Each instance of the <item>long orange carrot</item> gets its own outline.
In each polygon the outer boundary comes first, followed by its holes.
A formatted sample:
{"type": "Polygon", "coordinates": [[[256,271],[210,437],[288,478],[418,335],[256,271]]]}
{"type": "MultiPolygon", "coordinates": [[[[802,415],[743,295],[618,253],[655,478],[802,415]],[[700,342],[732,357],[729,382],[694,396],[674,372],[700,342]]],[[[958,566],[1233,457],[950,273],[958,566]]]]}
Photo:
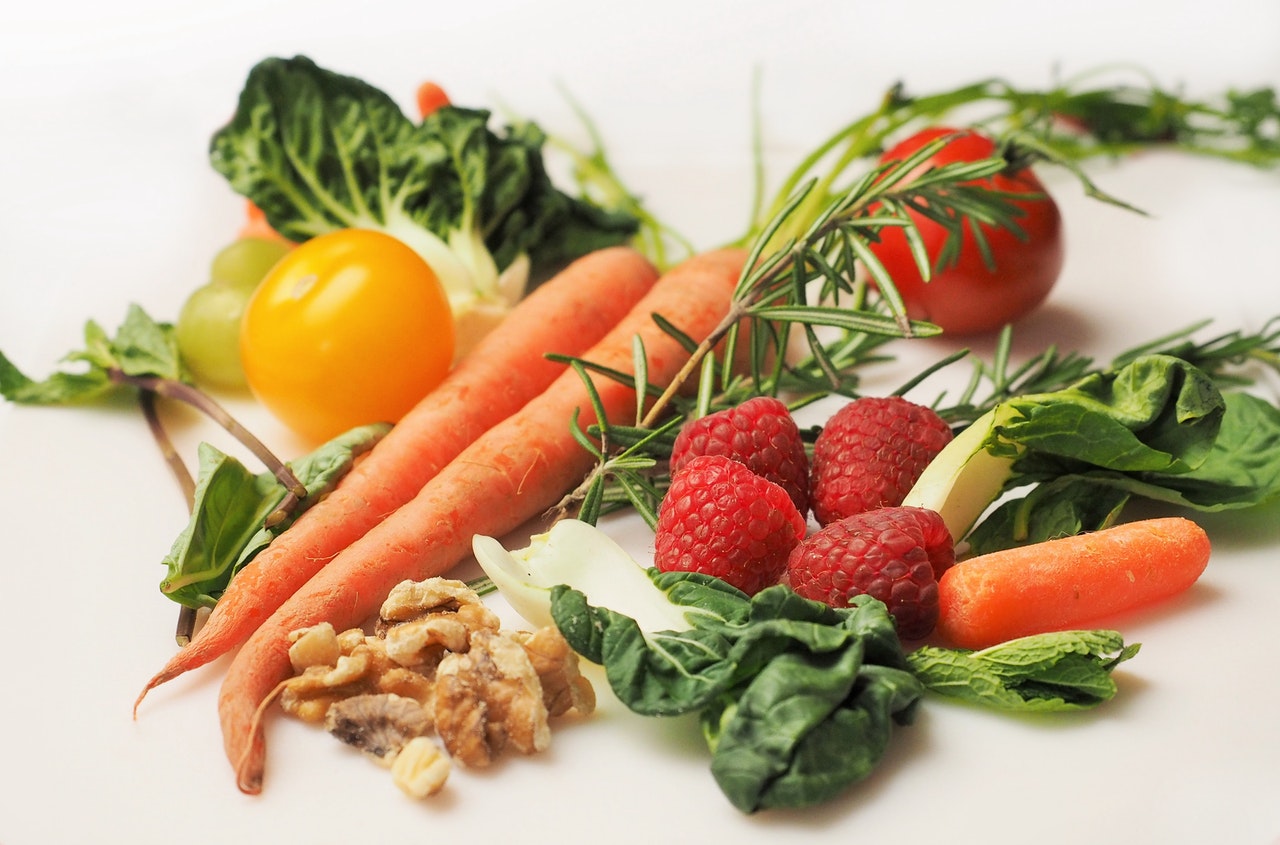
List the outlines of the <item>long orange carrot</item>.
{"type": "Polygon", "coordinates": [[[333,557],[418,493],[424,484],[484,431],[519,409],[566,371],[565,365],[544,358],[545,352],[580,355],[605,335],[652,286],[658,274],[649,261],[630,248],[614,247],[586,255],[530,293],[482,343],[463,359],[445,381],[409,412],[323,502],[316,503],[236,576],[197,635],[150,680],[137,702],[156,686],[207,663],[243,643],[272,612],[333,557]]]}
{"type": "MultiPolygon", "coordinates": [[[[470,553],[473,534],[503,536],[554,505],[590,471],[594,460],[570,432],[575,411],[583,427],[596,419],[580,374],[572,371],[564,373],[542,394],[476,440],[404,506],[340,554],[305,585],[253,634],[232,662],[221,689],[219,707],[225,749],[243,792],[260,791],[266,749],[259,724],[260,708],[289,672],[289,632],[327,620],[340,630],[362,624],[374,614],[395,583],[443,574],[470,553]]],[[[692,338],[706,336],[724,316],[746,256],[739,250],[726,250],[693,257],[665,274],[643,300],[601,342],[581,357],[609,368],[633,373],[632,339],[639,334],[647,352],[649,380],[658,385],[672,380],[690,354],[651,318],[659,312],[692,338]]],[[[635,412],[635,391],[608,377],[593,377],[608,420],[628,420],[635,412]]]]}
{"type": "Polygon", "coordinates": [[[1114,614],[1137,609],[1176,595],[1191,586],[1205,569],[1210,555],[1210,541],[1202,528],[1190,520],[1174,516],[1124,523],[1094,532],[991,553],[956,564],[944,573],[939,583],[940,613],[937,632],[952,644],[964,648],[982,648],[1025,635],[1083,627],[1114,614]]]}

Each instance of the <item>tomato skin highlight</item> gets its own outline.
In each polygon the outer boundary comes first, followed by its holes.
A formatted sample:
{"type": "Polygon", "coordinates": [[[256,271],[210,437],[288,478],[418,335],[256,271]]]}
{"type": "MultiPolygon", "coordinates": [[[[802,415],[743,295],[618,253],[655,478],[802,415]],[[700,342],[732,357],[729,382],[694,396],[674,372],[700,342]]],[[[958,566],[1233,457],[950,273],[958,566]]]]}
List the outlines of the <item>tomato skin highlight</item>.
{"type": "MultiPolygon", "coordinates": [[[[910,318],[931,321],[950,334],[971,335],[994,331],[1030,313],[1046,299],[1060,275],[1064,261],[1064,235],[1060,209],[1030,168],[1010,173],[1003,173],[972,183],[1011,193],[1035,193],[1041,196],[1011,201],[1025,213],[1014,220],[1021,233],[1002,227],[982,226],[995,267],[989,267],[971,231],[966,228],[956,261],[938,270],[935,264],[948,236],[945,227],[915,212],[909,212],[936,268],[930,281],[924,282],[911,254],[906,236],[900,227],[884,227],[880,243],[870,245],[899,290],[910,318]]],[[[954,162],[980,160],[996,153],[995,143],[976,131],[934,127],[918,132],[882,154],[881,164],[901,159],[933,140],[949,134],[955,137],[923,166],[932,167],[954,162]]]]}
{"type": "Polygon", "coordinates": [[[240,333],[241,354],[247,382],[255,396],[282,422],[309,441],[321,442],[363,423],[395,422],[444,379],[452,364],[454,340],[452,313],[442,285],[427,263],[401,241],[380,232],[353,229],[329,233],[301,244],[277,264],[259,286],[246,307],[240,333]]]}

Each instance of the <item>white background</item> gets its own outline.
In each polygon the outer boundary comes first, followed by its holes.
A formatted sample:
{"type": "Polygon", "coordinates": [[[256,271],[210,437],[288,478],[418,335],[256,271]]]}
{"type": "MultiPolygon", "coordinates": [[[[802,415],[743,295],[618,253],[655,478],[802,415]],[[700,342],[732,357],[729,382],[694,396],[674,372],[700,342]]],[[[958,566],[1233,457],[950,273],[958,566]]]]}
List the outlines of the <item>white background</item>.
{"type": "MultiPolygon", "coordinates": [[[[184,506],[132,403],[89,409],[0,408],[0,628],[6,636],[0,690],[0,845],[84,842],[367,841],[518,837],[523,841],[769,841],[786,834],[826,842],[1280,842],[1280,729],[1273,713],[1280,687],[1271,650],[1280,638],[1277,508],[1205,519],[1216,555],[1201,583],[1170,607],[1116,622],[1144,651],[1119,673],[1123,694],[1101,712],[1047,721],[1005,718],[929,701],[915,726],[897,732],[886,762],[872,778],[821,809],[741,817],[715,790],[693,722],[642,721],[607,699],[595,719],[559,726],[549,754],[506,762],[489,773],[456,772],[446,794],[420,806],[403,799],[384,773],[317,731],[275,720],[265,793],[253,799],[238,794],[220,749],[214,703],[223,661],[152,694],[135,723],[128,714],[138,688],[172,652],[173,607],[158,594],[159,561],[184,521],[184,506]]],[[[782,167],[851,118],[867,113],[895,80],[924,93],[995,75],[1032,87],[1106,63],[1133,64],[1193,95],[1280,82],[1280,4],[1268,2],[1058,3],[659,2],[620,4],[565,2],[171,2],[42,2],[5,13],[0,48],[0,350],[37,376],[78,343],[87,317],[114,328],[132,301],[169,320],[241,222],[242,204],[205,162],[208,137],[230,114],[247,70],[263,56],[300,54],[378,85],[411,109],[417,83],[434,78],[462,105],[508,106],[558,132],[577,133],[562,85],[593,115],[622,174],[662,217],[706,247],[742,231],[750,197],[751,76],[758,70],[768,159],[782,167]]],[[[1099,357],[1208,315],[1221,329],[1254,328],[1280,309],[1275,253],[1280,224],[1280,174],[1154,152],[1122,163],[1089,166],[1102,186],[1152,213],[1145,219],[1085,200],[1068,177],[1046,174],[1067,216],[1068,267],[1048,306],[1019,329],[1019,350],[1033,353],[1052,341],[1099,357]]],[[[228,398],[282,452],[297,444],[250,403],[228,398]]],[[[173,412],[184,446],[216,434],[173,412]]],[[[642,557],[649,541],[633,523],[611,526],[642,557]]],[[[907,353],[912,365],[953,347],[945,340],[907,353]]]]}

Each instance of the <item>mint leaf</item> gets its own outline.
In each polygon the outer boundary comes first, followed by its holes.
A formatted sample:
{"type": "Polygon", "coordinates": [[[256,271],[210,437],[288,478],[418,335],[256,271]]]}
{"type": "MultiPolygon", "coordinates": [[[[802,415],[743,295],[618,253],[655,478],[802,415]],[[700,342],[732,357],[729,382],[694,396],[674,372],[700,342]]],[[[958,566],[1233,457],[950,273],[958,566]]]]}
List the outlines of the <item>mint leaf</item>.
{"type": "Polygon", "coordinates": [[[906,656],[911,670],[928,691],[988,708],[1012,711],[1054,712],[1092,708],[1114,697],[1117,690],[1111,671],[1118,665],[1136,655],[1139,645],[1125,645],[1122,636],[1116,631],[1066,631],[1027,636],[979,651],[925,646],[906,656]]]}
{"type": "Polygon", "coordinates": [[[172,324],[154,321],[139,305],[129,304],[124,320],[113,338],[94,320],[87,321],[84,330],[84,346],[67,354],[62,363],[78,366],[70,369],[61,368],[42,380],[31,379],[0,352],[0,395],[13,403],[37,405],[68,405],[94,400],[115,389],[120,384],[112,375],[113,370],[128,376],[163,378],[181,381],[188,380],[178,352],[172,324]]]}

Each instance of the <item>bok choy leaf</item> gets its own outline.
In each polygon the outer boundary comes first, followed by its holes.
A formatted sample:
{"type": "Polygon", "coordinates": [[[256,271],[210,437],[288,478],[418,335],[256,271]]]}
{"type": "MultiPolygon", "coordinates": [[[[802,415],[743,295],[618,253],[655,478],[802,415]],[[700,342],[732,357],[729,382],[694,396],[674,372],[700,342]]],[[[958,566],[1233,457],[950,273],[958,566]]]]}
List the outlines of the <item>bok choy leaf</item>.
{"type": "Polygon", "coordinates": [[[232,120],[211,138],[211,165],[239,192],[259,207],[273,227],[290,240],[301,241],[341,228],[376,229],[392,234],[416,250],[434,270],[447,291],[457,319],[480,308],[506,308],[525,293],[527,278],[597,248],[625,242],[638,230],[638,221],[630,214],[610,211],[554,187],[543,161],[544,132],[528,121],[496,132],[489,128],[490,112],[447,105],[418,122],[409,119],[387,94],[361,80],[323,69],[307,57],[265,59],[250,71],[232,120]]]}

